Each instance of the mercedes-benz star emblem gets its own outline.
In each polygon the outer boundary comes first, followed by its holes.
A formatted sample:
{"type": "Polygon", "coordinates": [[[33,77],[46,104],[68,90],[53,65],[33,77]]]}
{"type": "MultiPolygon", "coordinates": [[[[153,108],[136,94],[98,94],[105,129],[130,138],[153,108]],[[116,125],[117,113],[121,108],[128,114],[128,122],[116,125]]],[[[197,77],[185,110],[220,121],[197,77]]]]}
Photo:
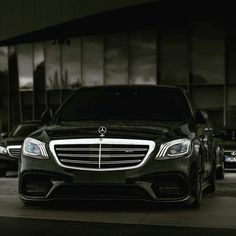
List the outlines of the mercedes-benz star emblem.
{"type": "Polygon", "coordinates": [[[105,126],[101,126],[98,128],[98,132],[100,135],[100,137],[104,137],[107,131],[107,128],[105,126]]]}

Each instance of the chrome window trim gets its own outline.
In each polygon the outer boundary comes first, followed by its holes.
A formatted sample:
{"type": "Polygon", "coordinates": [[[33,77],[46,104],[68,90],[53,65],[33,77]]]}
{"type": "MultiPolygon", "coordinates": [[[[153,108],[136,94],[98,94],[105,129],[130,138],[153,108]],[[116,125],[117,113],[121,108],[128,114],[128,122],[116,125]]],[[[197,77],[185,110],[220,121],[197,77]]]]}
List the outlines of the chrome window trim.
{"type": "Polygon", "coordinates": [[[8,155],[14,158],[17,158],[15,156],[11,155],[10,151],[8,150],[11,149],[21,149],[22,147],[22,145],[9,145],[8,147],[7,145],[7,149],[6,147],[8,155]]]}
{"type": "Polygon", "coordinates": [[[62,167],[68,169],[79,170],[100,171],[113,171],[124,170],[135,169],[140,167],[144,165],[152,152],[154,151],[155,147],[155,142],[150,140],[146,140],[126,139],[119,139],[111,138],[113,139],[107,138],[89,138],[87,139],[72,139],[54,140],[50,141],[49,146],[49,148],[57,164],[62,167]],[[98,169],[92,168],[74,167],[65,165],[61,163],[57,157],[55,150],[55,145],[73,145],[76,144],[98,144],[100,148],[102,144],[112,144],[123,145],[121,144],[128,145],[146,145],[150,146],[145,156],[142,161],[142,162],[137,165],[130,167],[111,168],[101,169],[100,164],[98,169]]]}

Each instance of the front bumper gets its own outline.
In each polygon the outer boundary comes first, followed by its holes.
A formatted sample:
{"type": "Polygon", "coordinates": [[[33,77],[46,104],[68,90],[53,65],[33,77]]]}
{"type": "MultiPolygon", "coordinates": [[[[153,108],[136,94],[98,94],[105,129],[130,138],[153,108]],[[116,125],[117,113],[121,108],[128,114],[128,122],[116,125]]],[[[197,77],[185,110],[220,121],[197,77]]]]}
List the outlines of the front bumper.
{"type": "Polygon", "coordinates": [[[36,159],[25,156],[22,156],[21,161],[19,179],[19,192],[21,199],[29,201],[47,201],[59,199],[71,199],[92,200],[96,199],[105,200],[142,200],[154,202],[185,202],[190,200],[191,192],[191,186],[190,175],[192,161],[196,158],[192,152],[190,156],[171,160],[162,160],[160,161],[154,160],[154,156],[150,156],[148,161],[143,166],[136,169],[129,170],[109,171],[82,171],[67,169],[60,166],[55,162],[54,158],[44,159],[36,159]]]}

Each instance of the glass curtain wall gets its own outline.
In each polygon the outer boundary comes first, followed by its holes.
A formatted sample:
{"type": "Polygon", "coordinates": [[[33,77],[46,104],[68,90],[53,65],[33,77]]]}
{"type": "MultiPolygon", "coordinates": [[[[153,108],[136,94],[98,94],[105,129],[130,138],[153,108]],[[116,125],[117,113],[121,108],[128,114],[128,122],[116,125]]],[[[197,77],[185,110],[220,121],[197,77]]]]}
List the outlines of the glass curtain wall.
{"type": "Polygon", "coordinates": [[[47,103],[47,107],[51,109],[53,113],[54,114],[62,102],[61,85],[61,47],[62,45],[56,40],[54,41],[49,41],[45,42],[45,60],[46,80],[46,91],[47,103]]]}
{"type": "Polygon", "coordinates": [[[20,45],[17,45],[17,56],[18,64],[19,82],[20,94],[21,106],[22,120],[32,120],[33,118],[33,110],[34,112],[33,105],[33,54],[33,45],[31,44],[24,44],[20,45]]]}
{"type": "Polygon", "coordinates": [[[19,85],[19,76],[17,59],[17,55],[16,46],[10,46],[8,49],[8,54],[9,82],[9,91],[8,95],[9,107],[9,128],[11,129],[21,121],[23,121],[22,120],[21,99],[19,85]]]}
{"type": "Polygon", "coordinates": [[[118,34],[113,34],[105,35],[104,44],[104,74],[105,84],[111,85],[116,84],[128,84],[128,34],[122,33],[118,34]]]}
{"type": "Polygon", "coordinates": [[[159,54],[159,74],[158,83],[165,85],[176,85],[184,87],[187,90],[189,90],[189,52],[189,30],[188,25],[177,24],[171,23],[173,24],[164,23],[166,24],[161,25],[159,33],[159,50],[158,54],[159,54]]]}
{"type": "Polygon", "coordinates": [[[34,119],[40,119],[41,116],[43,112],[46,108],[46,90],[45,69],[45,60],[44,49],[44,45],[41,41],[40,43],[34,43],[33,46],[34,51],[33,56],[33,69],[34,99],[34,109],[33,113],[34,119]]]}
{"type": "Polygon", "coordinates": [[[8,91],[9,85],[8,66],[8,48],[6,47],[0,47],[0,133],[5,132],[9,132],[10,129],[9,124],[9,95],[9,89],[8,91]]]}
{"type": "Polygon", "coordinates": [[[129,53],[128,57],[129,63],[129,69],[128,73],[129,77],[129,84],[157,84],[157,75],[156,77],[157,66],[156,68],[157,63],[156,54],[157,56],[156,39],[156,35],[155,31],[147,31],[145,32],[134,32],[129,34],[129,53]]]}
{"type": "Polygon", "coordinates": [[[213,124],[217,127],[222,126],[225,122],[223,114],[224,114],[224,97],[225,75],[225,35],[223,22],[213,21],[200,21],[196,22],[193,22],[192,28],[191,49],[191,92],[196,103],[199,108],[203,108],[207,110],[213,124]]]}
{"type": "Polygon", "coordinates": [[[103,36],[91,36],[89,37],[84,37],[81,39],[82,41],[82,84],[85,86],[90,86],[103,85],[104,83],[104,46],[103,42],[104,38],[103,36]]]}
{"type": "Polygon", "coordinates": [[[70,95],[72,90],[81,87],[82,83],[82,79],[81,58],[81,39],[79,38],[72,38],[68,40],[67,41],[66,39],[62,45],[61,60],[62,66],[61,85],[62,93],[62,99],[64,100],[70,95]]]}
{"type": "Polygon", "coordinates": [[[181,86],[189,91],[192,95],[198,108],[206,109],[215,127],[236,125],[236,82],[235,78],[236,44],[236,22],[229,22],[227,30],[227,41],[225,37],[225,22],[204,20],[191,22],[191,24],[162,22],[158,30],[149,30],[138,32],[128,32],[71,38],[60,41],[49,41],[17,46],[17,55],[15,46],[0,49],[0,64],[1,82],[6,88],[2,93],[1,107],[4,112],[2,118],[3,130],[7,130],[22,119],[39,119],[45,107],[51,108],[54,112],[72,91],[82,86],[93,86],[107,84],[156,84],[181,86]],[[8,56],[8,64],[6,61],[8,56]]]}

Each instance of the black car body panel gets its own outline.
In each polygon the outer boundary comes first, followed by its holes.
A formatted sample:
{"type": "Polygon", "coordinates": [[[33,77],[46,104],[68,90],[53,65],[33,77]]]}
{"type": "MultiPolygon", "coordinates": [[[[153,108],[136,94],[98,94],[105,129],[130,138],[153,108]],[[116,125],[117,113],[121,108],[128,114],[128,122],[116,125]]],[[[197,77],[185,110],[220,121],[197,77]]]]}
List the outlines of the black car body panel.
{"type": "MultiPolygon", "coordinates": [[[[129,119],[125,120],[125,114],[119,115],[119,119],[107,119],[98,114],[99,118],[76,120],[60,120],[61,115],[70,105],[70,97],[60,108],[50,125],[46,126],[30,135],[26,145],[43,145],[42,154],[35,158],[28,154],[27,147],[23,152],[20,160],[19,179],[19,191],[21,199],[26,202],[35,201],[46,201],[63,198],[90,199],[135,199],[159,202],[166,202],[193,201],[194,172],[201,170],[201,181],[202,189],[208,186],[215,167],[215,158],[213,148],[213,138],[211,132],[206,132],[207,123],[198,124],[195,120],[195,111],[183,90],[174,87],[150,86],[106,86],[102,87],[84,88],[79,90],[74,94],[99,92],[104,93],[111,90],[120,95],[123,91],[132,93],[150,89],[158,94],[159,90],[179,94],[186,104],[188,111],[185,120],[171,121],[171,117],[163,118],[159,121],[140,115],[143,119],[128,117],[133,114],[126,114],[129,119]],[[167,158],[162,153],[169,151],[169,145],[175,145],[170,142],[181,140],[188,142],[188,147],[185,153],[167,158]],[[106,129],[104,134],[98,130],[102,127],[106,129]]],[[[86,117],[86,111],[82,115],[86,117]]],[[[88,112],[90,117],[92,112],[88,112]]],[[[97,105],[99,110],[99,102],[97,105]]]]}

